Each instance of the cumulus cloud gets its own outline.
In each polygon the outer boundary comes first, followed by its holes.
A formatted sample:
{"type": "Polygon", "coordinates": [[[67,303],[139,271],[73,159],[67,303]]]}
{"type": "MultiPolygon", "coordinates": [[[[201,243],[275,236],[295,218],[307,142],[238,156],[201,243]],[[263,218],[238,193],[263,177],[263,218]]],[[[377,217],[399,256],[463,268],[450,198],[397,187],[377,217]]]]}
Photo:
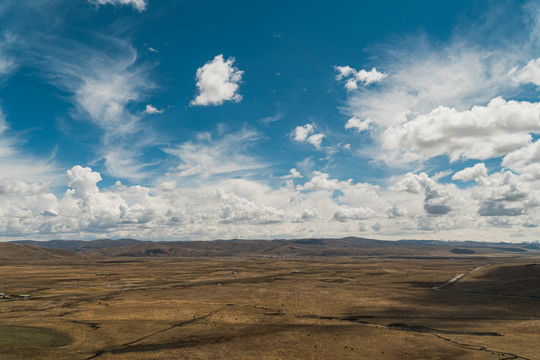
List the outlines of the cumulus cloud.
{"type": "Polygon", "coordinates": [[[368,208],[358,207],[360,208],[341,207],[334,213],[333,218],[341,222],[345,222],[351,220],[357,220],[368,219],[374,215],[374,211],[368,208]]]}
{"type": "Polygon", "coordinates": [[[479,163],[471,167],[466,168],[458,172],[453,175],[452,180],[471,181],[476,179],[479,177],[483,177],[487,176],[487,169],[484,163],[479,163]]]}
{"type": "Polygon", "coordinates": [[[516,172],[523,175],[526,180],[536,180],[540,179],[540,141],[536,139],[536,141],[522,148],[510,153],[503,158],[502,165],[503,166],[516,172]]]}
{"type": "Polygon", "coordinates": [[[385,130],[383,147],[397,155],[401,159],[405,161],[413,161],[447,154],[452,162],[462,159],[486,159],[501,156],[520,147],[528,144],[531,140],[531,133],[540,132],[540,103],[508,101],[498,97],[489,102],[488,106],[475,106],[470,110],[460,112],[455,109],[441,106],[426,115],[421,115],[400,125],[392,126],[385,130]]]}
{"type": "Polygon", "coordinates": [[[427,213],[431,215],[445,215],[449,213],[452,209],[451,205],[450,207],[451,198],[447,192],[440,186],[436,186],[428,185],[425,191],[425,195],[424,208],[427,213]]]}
{"type": "Polygon", "coordinates": [[[303,223],[315,220],[319,217],[319,213],[317,209],[315,208],[311,208],[313,209],[304,209],[301,215],[293,218],[291,222],[298,223],[303,223]]]}
{"type": "Polygon", "coordinates": [[[345,126],[346,129],[354,129],[359,133],[363,131],[368,130],[371,122],[370,120],[362,120],[356,117],[351,117],[347,122],[345,126]]]}
{"type": "Polygon", "coordinates": [[[49,191],[49,183],[28,183],[22,180],[15,179],[9,178],[5,178],[0,180],[0,195],[21,195],[28,196],[41,194],[49,191]]]}
{"type": "MultiPolygon", "coordinates": [[[[461,159],[485,159],[503,156],[531,142],[531,134],[538,133],[538,103],[512,100],[522,98],[525,83],[540,83],[538,76],[540,61],[536,56],[524,66],[523,59],[531,59],[537,44],[533,33],[538,34],[538,8],[524,7],[513,23],[517,27],[493,26],[504,22],[501,13],[486,13],[480,22],[458,30],[460,35],[453,37],[446,43],[433,44],[428,37],[409,36],[389,45],[376,47],[378,61],[390,75],[376,87],[365,87],[349,93],[348,104],[343,113],[362,121],[369,120],[370,149],[365,151],[378,160],[383,160],[390,165],[401,165],[405,162],[420,161],[443,155],[454,161],[461,159]],[[512,37],[512,41],[491,43],[479,39],[491,38],[494,31],[512,37]],[[531,14],[536,18],[535,22],[530,21],[531,14]]],[[[350,76],[353,72],[351,68],[344,67],[338,70],[341,77],[350,76]]],[[[353,121],[348,128],[354,129],[354,123],[363,129],[368,125],[353,121]]]]}
{"type": "Polygon", "coordinates": [[[296,187],[296,191],[325,192],[330,196],[338,189],[340,194],[337,198],[342,204],[346,204],[352,207],[364,207],[364,203],[372,204],[384,202],[379,195],[379,188],[378,186],[366,183],[353,183],[352,178],[345,181],[340,181],[337,179],[332,179],[329,174],[317,171],[314,171],[311,179],[303,184],[298,184],[296,187]]]}
{"type": "Polygon", "coordinates": [[[414,194],[419,194],[423,192],[425,197],[423,207],[427,214],[432,215],[447,215],[452,209],[452,205],[455,200],[449,192],[450,189],[455,191],[455,187],[453,184],[443,185],[436,182],[425,173],[416,174],[412,173],[408,173],[391,188],[395,191],[403,191],[414,194]]]}
{"type": "Polygon", "coordinates": [[[490,201],[483,201],[477,213],[481,216],[519,216],[525,214],[525,210],[522,208],[508,208],[506,204],[498,202],[490,201]]]}
{"type": "Polygon", "coordinates": [[[217,196],[223,203],[220,208],[220,222],[227,224],[232,223],[247,223],[264,224],[279,223],[283,221],[285,216],[284,210],[278,209],[263,205],[258,205],[253,202],[239,196],[235,194],[223,192],[221,189],[218,189],[217,196]]]}
{"type": "Polygon", "coordinates": [[[477,191],[478,197],[483,200],[494,201],[503,201],[514,202],[524,200],[526,199],[531,191],[531,187],[529,183],[523,181],[522,177],[514,174],[509,171],[495,173],[486,178],[482,178],[479,182],[481,186],[477,191]]]}
{"type": "Polygon", "coordinates": [[[227,101],[241,102],[242,97],[239,93],[239,84],[242,78],[243,71],[239,70],[235,65],[235,58],[231,57],[225,60],[222,54],[220,54],[197,70],[196,75],[198,94],[190,104],[196,106],[220,105],[227,101]]]}
{"type": "Polygon", "coordinates": [[[104,229],[117,226],[125,219],[129,210],[128,206],[121,196],[112,192],[101,192],[97,185],[101,180],[101,175],[90,168],[78,165],[67,171],[67,184],[73,189],[68,189],[58,205],[58,217],[54,218],[61,222],[64,219],[64,226],[79,229],[89,230],[94,229],[104,229]]]}
{"type": "Polygon", "coordinates": [[[321,133],[317,133],[315,129],[313,124],[308,124],[296,127],[292,134],[294,140],[301,142],[307,142],[319,149],[321,145],[323,139],[325,135],[321,133]]]}
{"type": "Polygon", "coordinates": [[[352,179],[350,179],[345,182],[341,182],[336,179],[330,179],[329,174],[317,171],[315,171],[312,178],[307,182],[302,185],[298,185],[297,188],[299,190],[322,190],[329,191],[338,190],[351,185],[352,183],[352,179]]]}
{"type": "Polygon", "coordinates": [[[145,109],[144,112],[145,113],[150,115],[159,114],[163,113],[165,111],[162,109],[158,109],[152,105],[151,104],[147,104],[145,109]]]}
{"type": "Polygon", "coordinates": [[[110,4],[115,6],[118,5],[127,5],[131,6],[138,11],[141,12],[145,10],[147,6],[147,1],[145,0],[87,0],[91,3],[99,6],[102,5],[110,4]]]}
{"type": "Polygon", "coordinates": [[[302,142],[307,140],[308,136],[314,132],[314,129],[312,124],[307,124],[304,126],[299,126],[295,129],[293,134],[296,141],[302,142]]]}
{"type": "Polygon", "coordinates": [[[526,84],[531,83],[540,86],[540,58],[536,58],[529,61],[527,65],[523,68],[519,69],[518,67],[513,68],[510,73],[513,75],[513,80],[520,84],[526,84]]]}
{"type": "Polygon", "coordinates": [[[289,175],[285,175],[280,178],[284,179],[290,179],[301,178],[303,177],[300,173],[296,168],[292,168],[291,170],[290,168],[290,173],[289,175]]]}
{"type": "Polygon", "coordinates": [[[406,216],[409,213],[405,209],[395,206],[392,207],[387,209],[386,212],[387,215],[390,219],[402,217],[406,216]]]}
{"type": "Polygon", "coordinates": [[[96,184],[102,180],[101,175],[97,172],[92,171],[92,169],[88,167],[84,167],[77,165],[66,172],[68,178],[67,185],[73,188],[76,188],[78,193],[83,196],[87,196],[89,194],[94,194],[99,192],[99,188],[96,184]]]}
{"type": "Polygon", "coordinates": [[[359,84],[365,86],[382,81],[387,75],[383,73],[377,71],[375,67],[374,67],[369,71],[362,69],[358,71],[350,66],[335,66],[336,71],[338,71],[338,75],[336,75],[336,80],[340,81],[345,79],[345,88],[349,91],[358,89],[359,84]]]}
{"type": "MultiPolygon", "coordinates": [[[[406,178],[415,181],[421,189],[417,195],[415,187],[397,186],[403,191],[385,190],[381,197],[377,186],[334,179],[325,173],[314,173],[311,179],[296,187],[289,181],[275,189],[259,181],[244,179],[220,179],[191,186],[167,176],[156,180],[156,187],[126,186],[117,181],[113,186],[101,188],[101,174],[87,167],[75,166],[66,172],[66,183],[69,188],[60,198],[56,198],[41,184],[17,184],[17,190],[10,190],[15,196],[0,196],[0,235],[46,237],[53,233],[60,237],[96,238],[101,236],[158,239],[198,239],[243,237],[262,238],[313,236],[345,236],[358,230],[358,221],[362,221],[362,228],[365,233],[383,231],[385,235],[400,238],[406,235],[431,237],[434,231],[458,235],[460,227],[476,225],[479,232],[466,233],[468,239],[482,234],[482,227],[494,218],[517,218],[510,222],[506,221],[508,231],[517,225],[525,232],[535,228],[525,227],[537,216],[535,203],[540,197],[531,186],[527,187],[520,176],[510,173],[495,173],[486,177],[484,183],[471,189],[460,189],[450,184],[441,184],[423,173],[409,174],[406,178]],[[522,222],[517,215],[529,215],[522,222]]],[[[489,233],[490,239],[507,239],[508,232],[494,234],[489,233]]]]}
{"type": "Polygon", "coordinates": [[[394,185],[391,188],[392,190],[397,191],[405,191],[410,193],[417,194],[421,193],[428,184],[433,182],[426,173],[415,174],[413,173],[408,173],[394,185]]]}

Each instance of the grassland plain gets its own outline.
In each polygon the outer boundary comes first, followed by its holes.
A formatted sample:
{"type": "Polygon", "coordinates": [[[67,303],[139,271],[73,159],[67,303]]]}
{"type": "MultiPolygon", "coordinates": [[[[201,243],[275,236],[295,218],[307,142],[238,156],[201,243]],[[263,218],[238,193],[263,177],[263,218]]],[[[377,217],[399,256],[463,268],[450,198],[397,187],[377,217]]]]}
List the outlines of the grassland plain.
{"type": "Polygon", "coordinates": [[[463,256],[436,258],[337,257],[333,258],[168,258],[48,259],[36,261],[5,260],[0,266],[0,292],[7,294],[30,294],[33,298],[26,300],[0,300],[0,359],[373,359],[540,359],[540,267],[538,256],[512,255],[502,256],[463,256]],[[433,288],[460,274],[464,274],[458,281],[437,291],[433,288]]]}

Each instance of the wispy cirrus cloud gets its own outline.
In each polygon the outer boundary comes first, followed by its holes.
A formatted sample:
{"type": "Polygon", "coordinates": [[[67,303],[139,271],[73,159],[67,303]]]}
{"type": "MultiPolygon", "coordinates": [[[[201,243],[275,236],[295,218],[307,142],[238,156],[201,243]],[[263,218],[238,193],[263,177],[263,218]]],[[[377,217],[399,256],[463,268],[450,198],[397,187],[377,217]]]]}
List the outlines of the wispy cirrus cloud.
{"type": "MultiPolygon", "coordinates": [[[[26,152],[21,149],[21,144],[25,142],[24,137],[10,131],[8,124],[5,119],[3,114],[0,109],[0,188],[4,189],[6,193],[11,192],[10,188],[16,193],[20,191],[12,189],[34,189],[39,186],[35,184],[26,186],[26,181],[45,183],[50,182],[54,185],[58,185],[60,181],[59,169],[53,158],[45,157],[40,157],[26,152]],[[24,184],[20,182],[24,179],[24,184]]],[[[26,192],[21,190],[22,193],[26,192]]]]}
{"type": "Polygon", "coordinates": [[[209,133],[199,133],[197,141],[189,141],[175,147],[164,149],[165,152],[176,157],[181,160],[181,164],[177,168],[177,175],[182,177],[191,176],[196,176],[208,179],[210,176],[245,172],[266,167],[268,164],[251,155],[249,149],[256,141],[260,139],[260,134],[254,131],[244,130],[238,132],[226,134],[220,137],[215,138],[209,133]]]}
{"type": "MultiPolygon", "coordinates": [[[[99,162],[105,165],[105,173],[120,178],[141,179],[147,176],[148,163],[143,150],[156,144],[157,137],[152,129],[143,123],[143,116],[147,113],[134,111],[130,106],[140,103],[155,86],[149,75],[152,65],[141,62],[136,51],[123,32],[116,30],[105,34],[94,31],[80,33],[84,40],[80,41],[66,33],[69,21],[63,16],[70,11],[80,11],[75,3],[58,0],[14,1],[7,0],[5,7],[0,8],[3,34],[9,34],[5,46],[16,61],[16,66],[24,67],[33,76],[37,76],[61,90],[74,107],[69,117],[90,122],[98,133],[95,138],[100,140],[91,145],[93,153],[87,161],[95,164],[99,162]],[[12,16],[15,10],[21,16],[12,16]]],[[[93,4],[102,5],[108,4],[132,6],[141,12],[146,8],[147,2],[143,0],[123,0],[119,1],[97,0],[93,4]]],[[[0,48],[0,61],[3,52],[0,48]]]]}
{"type": "Polygon", "coordinates": [[[97,6],[110,4],[115,6],[120,5],[132,6],[135,9],[140,12],[144,11],[147,7],[148,4],[146,0],[88,0],[88,2],[97,6]]]}
{"type": "MultiPolygon", "coordinates": [[[[145,169],[150,165],[143,160],[144,149],[158,144],[157,136],[152,129],[144,124],[142,114],[129,111],[128,105],[142,101],[146,93],[155,87],[148,74],[150,66],[137,63],[137,53],[127,41],[112,37],[99,37],[105,47],[115,51],[107,51],[89,47],[79,43],[64,43],[59,39],[45,39],[40,46],[37,42],[31,53],[30,61],[43,70],[42,75],[50,82],[61,89],[73,94],[72,99],[78,117],[89,120],[101,130],[101,145],[96,151],[98,156],[95,161],[103,160],[108,174],[119,178],[140,179],[146,176],[145,169]],[[59,42],[62,46],[50,45],[59,42]]],[[[38,42],[39,38],[33,39],[38,42]]]]}
{"type": "MultiPolygon", "coordinates": [[[[42,157],[28,153],[23,150],[21,145],[25,143],[26,139],[23,135],[11,130],[9,122],[6,119],[2,109],[0,109],[0,193],[5,194],[24,194],[42,189],[47,188],[51,182],[56,186],[59,182],[58,169],[54,160],[54,155],[49,155],[42,157]],[[37,183],[30,184],[25,181],[36,182],[41,182],[41,184],[37,183]]],[[[4,41],[0,42],[0,84],[7,80],[13,73],[18,66],[12,58],[4,54],[4,49],[12,47],[16,37],[10,35],[5,37],[4,41]]]]}

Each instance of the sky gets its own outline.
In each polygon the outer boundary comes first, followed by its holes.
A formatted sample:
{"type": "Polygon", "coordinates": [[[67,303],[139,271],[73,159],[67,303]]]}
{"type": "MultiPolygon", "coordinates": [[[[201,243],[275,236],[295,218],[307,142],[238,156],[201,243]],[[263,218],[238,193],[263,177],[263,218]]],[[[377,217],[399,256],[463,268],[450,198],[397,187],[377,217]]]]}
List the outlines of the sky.
{"type": "Polygon", "coordinates": [[[523,242],[540,240],[540,1],[371,1],[63,0],[1,0],[0,5],[0,240],[128,238],[155,240],[265,239],[355,236],[382,239],[425,239],[523,242]]]}

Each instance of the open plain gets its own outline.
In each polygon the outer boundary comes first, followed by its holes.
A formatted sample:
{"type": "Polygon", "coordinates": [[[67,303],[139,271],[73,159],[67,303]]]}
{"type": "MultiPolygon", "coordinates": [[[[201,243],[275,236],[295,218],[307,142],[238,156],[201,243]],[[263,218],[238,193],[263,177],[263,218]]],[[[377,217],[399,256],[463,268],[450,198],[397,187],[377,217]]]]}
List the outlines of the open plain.
{"type": "Polygon", "coordinates": [[[0,292],[13,297],[0,300],[0,359],[376,359],[540,359],[540,263],[538,255],[510,253],[419,257],[408,256],[306,257],[204,257],[128,257],[94,258],[82,256],[35,260],[5,259],[0,266],[0,292]],[[14,297],[20,294],[32,295],[29,299],[14,297]],[[446,282],[460,275],[458,281],[446,282]]]}

